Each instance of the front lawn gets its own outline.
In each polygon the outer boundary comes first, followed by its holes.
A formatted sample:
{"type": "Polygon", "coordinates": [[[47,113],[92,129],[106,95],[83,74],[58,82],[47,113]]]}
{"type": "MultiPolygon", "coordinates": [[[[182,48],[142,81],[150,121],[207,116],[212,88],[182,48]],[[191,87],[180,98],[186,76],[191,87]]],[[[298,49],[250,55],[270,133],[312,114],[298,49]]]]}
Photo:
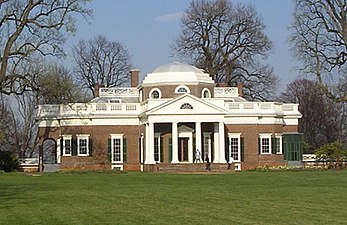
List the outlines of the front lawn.
{"type": "Polygon", "coordinates": [[[20,173],[0,174],[0,224],[46,224],[184,224],[334,224],[346,224],[347,218],[347,170],[339,171],[325,171],[275,172],[245,172],[226,174],[167,174],[155,173],[61,174],[57,173],[47,174],[26,174],[20,173]]]}

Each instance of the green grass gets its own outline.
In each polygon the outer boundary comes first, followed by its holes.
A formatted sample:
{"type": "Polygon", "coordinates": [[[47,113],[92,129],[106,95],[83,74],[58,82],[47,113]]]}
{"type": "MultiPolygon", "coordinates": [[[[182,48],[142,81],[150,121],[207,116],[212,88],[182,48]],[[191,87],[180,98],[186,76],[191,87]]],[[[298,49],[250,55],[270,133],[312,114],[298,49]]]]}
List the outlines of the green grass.
{"type": "Polygon", "coordinates": [[[29,174],[0,174],[0,224],[36,224],[152,224],[302,224],[347,224],[347,170],[339,171],[320,171],[280,172],[244,172],[228,174],[205,174],[201,175],[183,174],[134,173],[98,174],[39,174],[42,176],[33,176],[29,174]]]}

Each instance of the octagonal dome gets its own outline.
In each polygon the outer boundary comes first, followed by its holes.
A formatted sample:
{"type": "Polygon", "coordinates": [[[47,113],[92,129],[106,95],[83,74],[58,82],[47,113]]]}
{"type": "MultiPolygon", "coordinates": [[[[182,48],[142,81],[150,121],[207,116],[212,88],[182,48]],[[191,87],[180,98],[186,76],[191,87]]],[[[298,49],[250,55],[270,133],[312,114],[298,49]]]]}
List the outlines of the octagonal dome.
{"type": "Polygon", "coordinates": [[[147,74],[143,81],[143,85],[164,84],[193,84],[204,83],[213,84],[214,82],[210,76],[202,70],[190,65],[185,64],[176,62],[167,64],[157,67],[152,73],[147,74]]]}

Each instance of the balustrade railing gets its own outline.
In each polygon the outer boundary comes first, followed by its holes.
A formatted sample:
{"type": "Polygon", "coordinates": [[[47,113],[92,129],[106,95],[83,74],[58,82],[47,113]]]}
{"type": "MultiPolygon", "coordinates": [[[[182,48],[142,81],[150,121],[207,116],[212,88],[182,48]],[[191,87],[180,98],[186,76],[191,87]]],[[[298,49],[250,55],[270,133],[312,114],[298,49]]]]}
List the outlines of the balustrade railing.
{"type": "Polygon", "coordinates": [[[126,113],[130,114],[135,113],[140,113],[141,109],[140,104],[136,103],[92,103],[88,104],[80,103],[68,105],[43,105],[39,106],[38,116],[66,116],[70,115],[101,114],[109,114],[126,113]]]}

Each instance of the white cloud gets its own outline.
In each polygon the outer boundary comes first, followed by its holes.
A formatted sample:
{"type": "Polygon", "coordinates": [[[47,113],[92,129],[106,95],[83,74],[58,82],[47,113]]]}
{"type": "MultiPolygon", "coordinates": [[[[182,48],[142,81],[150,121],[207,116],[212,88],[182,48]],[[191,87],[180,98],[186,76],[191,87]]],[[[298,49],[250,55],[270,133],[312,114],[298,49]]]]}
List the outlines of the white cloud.
{"type": "Polygon", "coordinates": [[[184,12],[178,12],[176,13],[166,14],[155,18],[155,21],[160,22],[173,22],[177,21],[182,17],[183,13],[184,12]]]}

